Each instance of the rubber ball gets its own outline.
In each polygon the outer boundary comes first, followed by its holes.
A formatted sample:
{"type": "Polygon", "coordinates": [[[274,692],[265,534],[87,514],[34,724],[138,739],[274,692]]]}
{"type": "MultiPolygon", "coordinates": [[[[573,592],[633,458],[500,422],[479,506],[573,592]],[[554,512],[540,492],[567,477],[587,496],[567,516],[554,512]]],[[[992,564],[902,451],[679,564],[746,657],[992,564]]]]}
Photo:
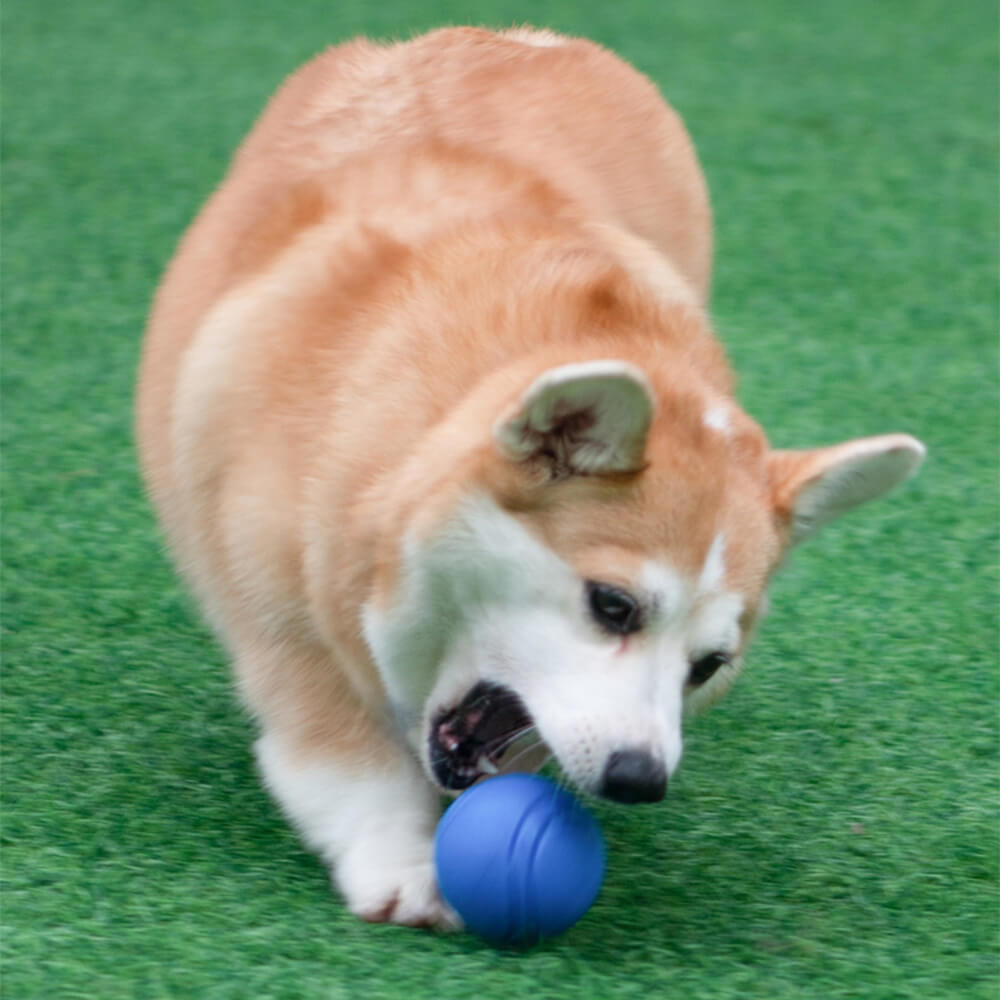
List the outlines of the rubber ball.
{"type": "Polygon", "coordinates": [[[491,943],[502,945],[526,945],[563,932],[579,920],[595,901],[602,885],[605,868],[605,846],[598,824],[577,798],[548,779],[534,774],[508,774],[491,778],[466,790],[446,811],[438,826],[435,842],[435,862],[441,892],[469,929],[491,943]]]}

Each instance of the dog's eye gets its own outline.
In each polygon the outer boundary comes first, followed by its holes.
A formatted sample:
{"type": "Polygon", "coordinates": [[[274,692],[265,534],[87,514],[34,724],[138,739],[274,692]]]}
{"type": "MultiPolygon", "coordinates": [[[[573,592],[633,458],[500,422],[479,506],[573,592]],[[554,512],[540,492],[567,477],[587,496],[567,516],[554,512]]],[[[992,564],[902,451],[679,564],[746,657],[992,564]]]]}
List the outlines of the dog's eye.
{"type": "Polygon", "coordinates": [[[716,651],[702,657],[692,663],[687,683],[692,686],[699,686],[708,680],[723,666],[731,663],[731,657],[724,652],[716,651]]]}
{"type": "Polygon", "coordinates": [[[588,599],[591,612],[595,620],[605,629],[616,634],[626,635],[638,631],[641,627],[640,607],[636,599],[630,594],[622,589],[605,584],[590,582],[587,586],[588,599]]]}

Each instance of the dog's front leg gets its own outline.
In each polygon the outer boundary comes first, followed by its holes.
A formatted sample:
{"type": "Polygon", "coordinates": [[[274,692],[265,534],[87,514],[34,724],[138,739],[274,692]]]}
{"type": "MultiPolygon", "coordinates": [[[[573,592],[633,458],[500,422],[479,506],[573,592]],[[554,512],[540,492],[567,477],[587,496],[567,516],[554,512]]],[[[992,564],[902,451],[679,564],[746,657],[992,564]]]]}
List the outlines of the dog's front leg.
{"type": "Polygon", "coordinates": [[[383,737],[368,761],[354,760],[297,744],[295,740],[267,731],[256,744],[257,757],[266,783],[285,812],[301,832],[306,843],[329,864],[334,881],[354,914],[369,921],[432,927],[457,927],[457,918],[439,896],[432,858],[432,840],[439,811],[438,798],[414,760],[383,737]]]}
{"type": "Polygon", "coordinates": [[[245,634],[234,645],[236,671],[245,696],[263,728],[256,748],[258,763],[267,786],[308,845],[323,858],[351,911],[366,920],[436,927],[458,926],[458,920],[438,894],[432,855],[433,835],[440,811],[439,798],[414,756],[386,729],[387,723],[364,705],[326,648],[284,637],[280,643],[245,634]]]}

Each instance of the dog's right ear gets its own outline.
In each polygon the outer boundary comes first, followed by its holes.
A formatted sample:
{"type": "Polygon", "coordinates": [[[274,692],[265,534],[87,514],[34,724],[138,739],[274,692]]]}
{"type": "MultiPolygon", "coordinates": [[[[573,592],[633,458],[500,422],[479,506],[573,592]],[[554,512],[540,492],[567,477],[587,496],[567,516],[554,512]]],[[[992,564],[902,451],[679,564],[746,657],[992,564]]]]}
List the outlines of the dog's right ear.
{"type": "Polygon", "coordinates": [[[856,506],[877,498],[899,485],[918,469],[927,451],[921,442],[906,434],[890,434],[848,441],[838,445],[803,451],[774,451],[768,456],[772,499],[779,525],[784,529],[788,545],[798,544],[825,524],[856,506]]]}
{"type": "Polygon", "coordinates": [[[642,466],[647,434],[655,412],[655,398],[646,376],[635,366],[621,360],[600,360],[560,366],[546,371],[531,384],[517,404],[494,425],[494,438],[501,453],[510,461],[544,463],[553,479],[576,475],[612,475],[638,471],[642,466]]]}

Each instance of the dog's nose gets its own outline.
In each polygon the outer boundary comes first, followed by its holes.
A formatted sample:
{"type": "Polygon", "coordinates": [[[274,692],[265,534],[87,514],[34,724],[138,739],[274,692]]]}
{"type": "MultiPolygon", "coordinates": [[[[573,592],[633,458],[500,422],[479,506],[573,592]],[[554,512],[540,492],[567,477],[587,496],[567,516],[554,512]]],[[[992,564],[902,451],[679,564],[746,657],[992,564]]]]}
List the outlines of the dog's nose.
{"type": "Polygon", "coordinates": [[[653,802],[661,800],[665,795],[667,783],[665,764],[648,751],[639,749],[628,749],[613,753],[608,759],[603,776],[599,794],[605,798],[624,803],[653,802]]]}

